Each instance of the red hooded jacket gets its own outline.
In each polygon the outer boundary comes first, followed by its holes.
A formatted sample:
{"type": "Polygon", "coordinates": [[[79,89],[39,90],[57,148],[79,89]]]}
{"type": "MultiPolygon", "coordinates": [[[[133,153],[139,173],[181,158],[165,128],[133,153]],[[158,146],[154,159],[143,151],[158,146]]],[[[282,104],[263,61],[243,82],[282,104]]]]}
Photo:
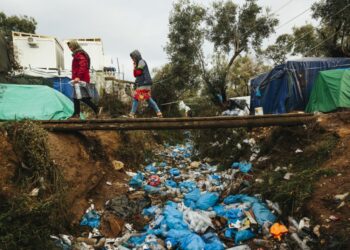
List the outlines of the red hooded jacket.
{"type": "Polygon", "coordinates": [[[90,59],[87,54],[81,51],[78,52],[73,54],[72,69],[72,80],[73,80],[78,77],[82,81],[87,82],[85,83],[90,83],[90,76],[89,71],[90,63],[90,59]]]}

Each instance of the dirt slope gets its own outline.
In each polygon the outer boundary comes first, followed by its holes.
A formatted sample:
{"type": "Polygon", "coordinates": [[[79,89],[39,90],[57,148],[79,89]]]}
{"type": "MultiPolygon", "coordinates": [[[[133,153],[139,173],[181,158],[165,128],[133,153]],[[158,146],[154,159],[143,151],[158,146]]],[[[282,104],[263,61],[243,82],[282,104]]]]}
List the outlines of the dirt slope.
{"type": "MultiPolygon", "coordinates": [[[[91,200],[92,200],[98,209],[102,209],[105,201],[122,192],[126,192],[128,188],[126,184],[128,180],[125,170],[137,167],[135,165],[138,158],[144,158],[144,152],[151,150],[152,143],[146,133],[127,133],[121,134],[117,132],[86,132],[82,133],[48,133],[48,144],[51,159],[56,163],[61,170],[68,187],[67,194],[67,201],[71,224],[76,226],[91,200]],[[118,171],[113,169],[112,160],[118,160],[125,163],[125,169],[118,171]],[[136,149],[131,145],[139,145],[136,149]]],[[[5,133],[0,133],[0,168],[1,172],[0,179],[0,197],[9,197],[19,192],[14,182],[16,170],[21,163],[14,151],[10,140],[5,133]]]]}

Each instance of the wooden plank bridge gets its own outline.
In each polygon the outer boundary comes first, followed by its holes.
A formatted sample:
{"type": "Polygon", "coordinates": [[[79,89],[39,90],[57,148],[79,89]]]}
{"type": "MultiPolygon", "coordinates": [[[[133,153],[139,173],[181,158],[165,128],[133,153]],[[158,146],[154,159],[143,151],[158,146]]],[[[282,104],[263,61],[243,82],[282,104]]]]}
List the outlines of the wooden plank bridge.
{"type": "Polygon", "coordinates": [[[199,129],[232,128],[244,127],[251,128],[258,127],[281,126],[296,126],[316,122],[317,116],[312,114],[296,113],[291,114],[255,116],[233,117],[224,116],[212,117],[177,118],[128,118],[106,119],[84,120],[43,121],[40,122],[44,128],[50,131],[72,131],[95,130],[176,130],[199,129]]]}

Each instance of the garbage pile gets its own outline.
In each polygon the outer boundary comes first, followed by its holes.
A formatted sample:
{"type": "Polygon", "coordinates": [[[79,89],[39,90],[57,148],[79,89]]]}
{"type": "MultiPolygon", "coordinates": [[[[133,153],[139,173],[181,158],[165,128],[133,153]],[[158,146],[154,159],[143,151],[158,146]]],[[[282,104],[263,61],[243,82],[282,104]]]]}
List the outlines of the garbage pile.
{"type": "Polygon", "coordinates": [[[122,194],[106,202],[105,211],[96,211],[92,205],[83,217],[81,224],[92,228],[88,236],[76,238],[75,243],[66,236],[52,236],[56,243],[64,249],[105,249],[110,250],[123,249],[178,249],[189,250],[254,249],[294,249],[295,245],[302,249],[310,249],[306,243],[314,240],[315,236],[310,227],[310,220],[306,217],[299,223],[290,217],[287,224],[283,224],[279,219],[282,212],[278,204],[268,200],[263,201],[259,195],[251,196],[242,194],[251,183],[253,166],[248,162],[234,162],[231,168],[220,172],[217,165],[212,165],[210,159],[201,162],[191,161],[192,145],[187,143],[181,146],[166,146],[164,150],[157,150],[156,155],[157,161],[145,166],[143,170],[136,173],[126,172],[131,177],[128,194],[122,194]],[[100,221],[107,213],[111,235],[104,235],[99,231],[100,221]]]}

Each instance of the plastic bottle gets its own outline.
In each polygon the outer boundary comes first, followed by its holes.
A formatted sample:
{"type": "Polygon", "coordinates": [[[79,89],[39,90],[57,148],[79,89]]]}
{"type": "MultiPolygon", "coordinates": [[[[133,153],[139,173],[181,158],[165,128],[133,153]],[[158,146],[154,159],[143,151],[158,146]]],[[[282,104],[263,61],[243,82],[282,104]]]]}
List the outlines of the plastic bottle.
{"type": "Polygon", "coordinates": [[[289,216],[288,219],[289,225],[292,226],[297,229],[299,228],[299,224],[293,217],[289,216]]]}
{"type": "Polygon", "coordinates": [[[253,239],[254,244],[257,246],[265,247],[269,249],[271,249],[273,245],[271,244],[273,243],[267,240],[259,239],[253,239]]]}
{"type": "Polygon", "coordinates": [[[263,225],[262,230],[262,232],[265,238],[269,238],[273,236],[271,234],[270,231],[270,227],[273,225],[269,222],[265,222],[263,225]]]}
{"type": "Polygon", "coordinates": [[[300,248],[300,249],[305,250],[312,250],[306,245],[307,244],[303,242],[296,233],[292,233],[291,236],[292,239],[297,243],[300,248]]]}
{"type": "Polygon", "coordinates": [[[74,89],[75,89],[76,97],[77,99],[81,99],[82,97],[81,93],[80,84],[78,83],[73,83],[74,89]]]}

